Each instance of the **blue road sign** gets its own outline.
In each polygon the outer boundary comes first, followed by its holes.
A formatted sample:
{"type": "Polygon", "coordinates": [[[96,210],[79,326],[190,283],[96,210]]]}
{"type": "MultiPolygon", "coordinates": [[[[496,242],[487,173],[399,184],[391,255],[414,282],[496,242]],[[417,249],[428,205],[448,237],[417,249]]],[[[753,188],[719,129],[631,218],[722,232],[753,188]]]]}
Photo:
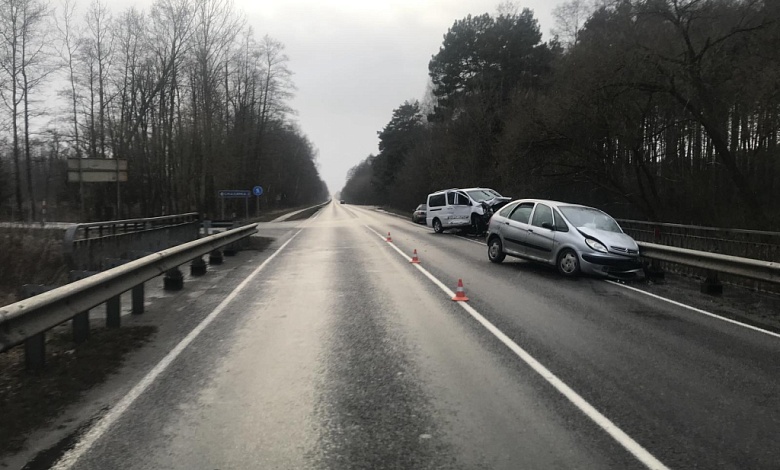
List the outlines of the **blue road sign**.
{"type": "Polygon", "coordinates": [[[219,190],[218,193],[220,198],[246,198],[250,197],[250,191],[246,190],[219,190]]]}
{"type": "Polygon", "coordinates": [[[260,186],[255,186],[252,190],[253,194],[256,196],[261,196],[263,193],[263,188],[260,186]]]}

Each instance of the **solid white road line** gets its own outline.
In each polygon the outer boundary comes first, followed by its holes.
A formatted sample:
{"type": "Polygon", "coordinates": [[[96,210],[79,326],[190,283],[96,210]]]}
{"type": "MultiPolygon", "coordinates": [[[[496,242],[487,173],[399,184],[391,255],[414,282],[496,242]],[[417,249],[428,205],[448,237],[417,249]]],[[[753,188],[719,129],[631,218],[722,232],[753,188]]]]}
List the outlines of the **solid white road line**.
{"type": "MultiPolygon", "coordinates": [[[[456,237],[470,242],[480,244],[478,245],[486,246],[486,243],[483,241],[475,240],[462,235],[454,234],[452,235],[456,237]]],[[[375,209],[375,212],[377,212],[392,216],[399,218],[406,219],[406,218],[397,214],[380,209],[375,209]]],[[[411,221],[407,220],[408,223],[414,226],[419,227],[423,227],[429,232],[433,232],[433,229],[426,225],[424,226],[420,224],[415,223],[411,221]]]]}
{"type": "Polygon", "coordinates": [[[191,343],[210,325],[254,278],[260,272],[280,253],[293,241],[302,230],[299,230],[274,253],[259,266],[247,277],[196,327],[183,339],[152,369],[113,407],[85,434],[79,440],[74,446],[62,456],[52,468],[56,470],[72,469],[77,462],[114,423],[122,416],[138,397],[142,395],[185,349],[191,343]]]}
{"type": "MultiPolygon", "coordinates": [[[[464,302],[456,302],[460,306],[542,377],[615,440],[647,467],[654,470],[668,468],[596,409],[583,398],[507,336],[471,306],[464,302]]],[[[411,264],[416,268],[451,298],[456,294],[419,264],[411,264]]],[[[411,258],[401,250],[393,242],[385,242],[404,258],[411,258]]],[[[365,227],[383,240],[386,238],[366,225],[365,227]]]]}
{"type": "Polygon", "coordinates": [[[628,289],[677,306],[726,322],[759,332],[768,335],[778,338],[780,338],[780,334],[731,319],[691,306],[651,293],[640,289],[613,281],[606,281],[612,284],[628,289]]]}

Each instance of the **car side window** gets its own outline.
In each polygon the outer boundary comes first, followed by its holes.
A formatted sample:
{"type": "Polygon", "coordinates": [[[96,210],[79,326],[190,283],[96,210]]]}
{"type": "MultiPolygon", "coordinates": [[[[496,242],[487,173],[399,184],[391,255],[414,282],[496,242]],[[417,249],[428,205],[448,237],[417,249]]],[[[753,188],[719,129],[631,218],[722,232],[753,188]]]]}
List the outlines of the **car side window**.
{"type": "Polygon", "coordinates": [[[429,202],[430,207],[440,207],[445,205],[445,195],[443,194],[438,194],[430,197],[429,202]]]}
{"type": "Polygon", "coordinates": [[[554,226],[553,217],[552,211],[550,207],[544,204],[537,204],[533,215],[532,226],[542,227],[546,222],[552,230],[554,226]]]}
{"type": "Polygon", "coordinates": [[[447,203],[450,205],[455,205],[456,203],[456,193],[454,192],[451,192],[447,193],[447,203]]]}
{"type": "Polygon", "coordinates": [[[461,193],[457,193],[457,204],[459,205],[468,206],[470,205],[470,201],[468,197],[465,194],[461,193]]]}
{"type": "Polygon", "coordinates": [[[554,211],[555,227],[556,231],[564,232],[568,232],[569,230],[567,225],[565,221],[560,213],[556,208],[554,211]]]}
{"type": "Polygon", "coordinates": [[[534,203],[520,203],[517,207],[511,214],[509,218],[512,220],[522,223],[527,224],[534,206],[534,203]]]}

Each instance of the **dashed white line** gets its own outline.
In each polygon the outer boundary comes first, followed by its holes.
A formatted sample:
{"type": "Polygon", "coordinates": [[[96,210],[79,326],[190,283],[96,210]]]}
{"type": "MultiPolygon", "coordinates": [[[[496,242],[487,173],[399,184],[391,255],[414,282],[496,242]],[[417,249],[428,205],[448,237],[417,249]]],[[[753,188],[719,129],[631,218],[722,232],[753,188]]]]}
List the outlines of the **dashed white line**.
{"type": "Polygon", "coordinates": [[[155,381],[173,362],[225,309],[252,280],[260,272],[280,253],[293,241],[302,230],[299,230],[274,253],[268,258],[249,275],[199,324],[183,339],[153,368],[112,408],[68,451],[62,456],[52,468],[56,470],[72,469],[77,462],[95,443],[155,381]]]}
{"type": "Polygon", "coordinates": [[[736,325],[762,333],[773,337],[780,338],[780,334],[731,319],[676,301],[633,287],[613,281],[607,281],[607,282],[648,296],[692,311],[712,318],[736,325]]]}
{"type": "MultiPolygon", "coordinates": [[[[584,399],[549,370],[518,345],[471,306],[464,302],[457,303],[461,307],[520,358],[586,415],[643,464],[650,469],[664,469],[668,468],[606,417],[597,410],[584,399]]],[[[443,291],[450,298],[454,296],[454,292],[419,264],[411,264],[443,291]]],[[[393,243],[389,241],[388,245],[405,258],[410,257],[393,243]]],[[[384,241],[385,237],[366,225],[365,227],[384,241]]]]}

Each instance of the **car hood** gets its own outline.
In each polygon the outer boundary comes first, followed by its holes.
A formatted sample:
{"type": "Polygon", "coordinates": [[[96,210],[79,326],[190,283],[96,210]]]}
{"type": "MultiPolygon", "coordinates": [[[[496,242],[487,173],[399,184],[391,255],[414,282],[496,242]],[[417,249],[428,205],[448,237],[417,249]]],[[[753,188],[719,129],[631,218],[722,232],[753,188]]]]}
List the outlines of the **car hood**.
{"type": "Polygon", "coordinates": [[[494,210],[495,210],[505,205],[513,199],[506,197],[495,197],[492,199],[482,201],[489,205],[494,210]]]}
{"type": "Polygon", "coordinates": [[[621,249],[616,250],[613,248],[621,248],[638,252],[638,247],[635,241],[628,234],[584,227],[578,227],[577,230],[584,235],[595,239],[602,243],[611,251],[626,253],[621,249]]]}

